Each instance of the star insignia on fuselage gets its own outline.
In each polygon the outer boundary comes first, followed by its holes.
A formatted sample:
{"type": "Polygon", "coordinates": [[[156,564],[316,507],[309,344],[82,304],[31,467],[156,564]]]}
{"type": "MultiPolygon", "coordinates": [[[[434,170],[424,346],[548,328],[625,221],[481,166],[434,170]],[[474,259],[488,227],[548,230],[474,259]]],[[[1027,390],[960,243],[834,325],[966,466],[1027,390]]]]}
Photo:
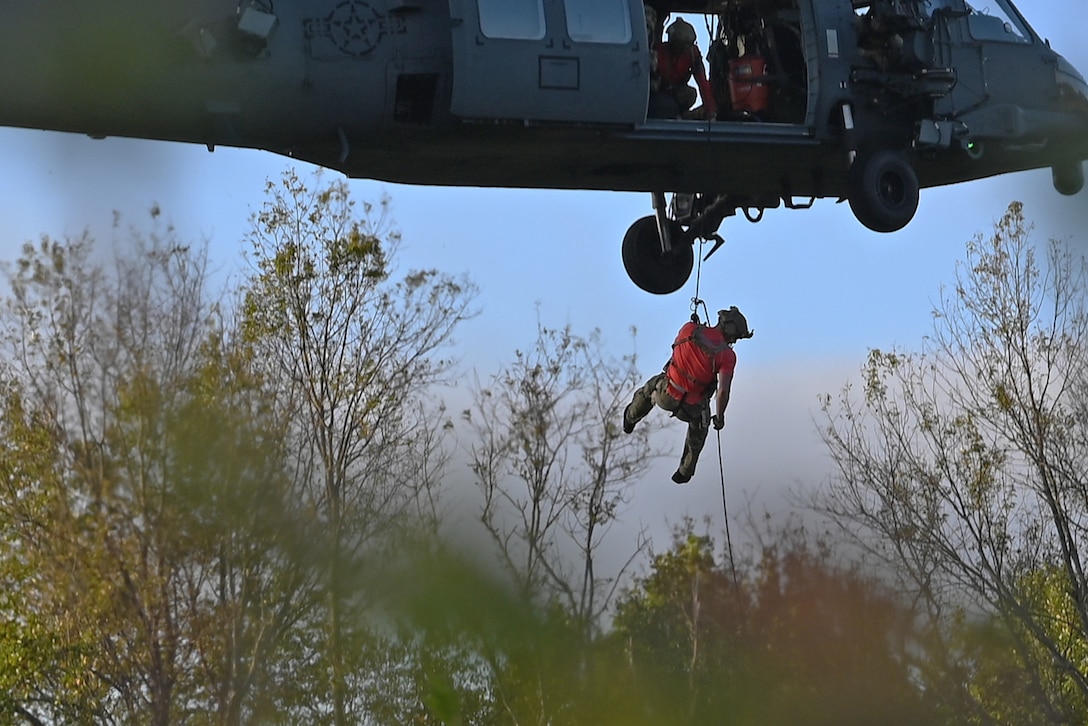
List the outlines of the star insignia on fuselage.
{"type": "Polygon", "coordinates": [[[384,33],[384,23],[379,13],[366,3],[349,0],[337,6],[328,18],[328,27],[331,37],[340,49],[350,55],[358,56],[365,55],[374,50],[380,42],[384,33]]]}
{"type": "Polygon", "coordinates": [[[387,32],[388,21],[369,4],[360,0],[345,0],[336,5],[328,15],[322,18],[309,19],[305,21],[305,31],[308,39],[323,39],[342,53],[358,58],[368,55],[378,46],[387,32]]]}

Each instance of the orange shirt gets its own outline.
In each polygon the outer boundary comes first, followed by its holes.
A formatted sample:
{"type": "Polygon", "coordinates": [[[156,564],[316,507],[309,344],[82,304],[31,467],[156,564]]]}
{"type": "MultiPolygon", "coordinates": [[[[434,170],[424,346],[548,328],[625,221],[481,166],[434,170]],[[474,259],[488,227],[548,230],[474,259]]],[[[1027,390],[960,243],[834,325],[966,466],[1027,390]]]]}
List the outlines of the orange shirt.
{"type": "Polygon", "coordinates": [[[717,110],[712,88],[706,74],[701,53],[697,46],[691,46],[689,50],[673,56],[667,41],[657,44],[657,72],[663,86],[666,90],[686,85],[694,75],[704,105],[710,114],[716,114],[717,110]]]}
{"type": "Polygon", "coordinates": [[[675,396],[684,403],[695,404],[707,398],[706,393],[719,375],[733,375],[736,363],[736,353],[728,346],[718,327],[706,327],[690,322],[683,325],[677,336],[667,373],[670,385],[670,395],[682,394],[675,396]]]}

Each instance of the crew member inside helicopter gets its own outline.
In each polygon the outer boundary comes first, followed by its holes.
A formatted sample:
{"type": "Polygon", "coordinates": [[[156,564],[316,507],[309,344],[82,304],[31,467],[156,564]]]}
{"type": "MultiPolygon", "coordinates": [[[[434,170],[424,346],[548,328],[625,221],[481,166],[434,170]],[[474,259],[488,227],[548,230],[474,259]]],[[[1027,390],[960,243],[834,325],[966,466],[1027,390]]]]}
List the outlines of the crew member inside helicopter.
{"type": "Polygon", "coordinates": [[[707,76],[702,55],[696,43],[696,33],[694,27],[679,17],[666,30],[667,41],[655,44],[656,73],[651,83],[650,106],[648,116],[652,118],[674,118],[714,120],[717,114],[717,107],[712,88],[707,76]],[[697,81],[698,91],[687,84],[693,77],[697,81]],[[703,104],[697,109],[691,108],[700,96],[703,104]]]}

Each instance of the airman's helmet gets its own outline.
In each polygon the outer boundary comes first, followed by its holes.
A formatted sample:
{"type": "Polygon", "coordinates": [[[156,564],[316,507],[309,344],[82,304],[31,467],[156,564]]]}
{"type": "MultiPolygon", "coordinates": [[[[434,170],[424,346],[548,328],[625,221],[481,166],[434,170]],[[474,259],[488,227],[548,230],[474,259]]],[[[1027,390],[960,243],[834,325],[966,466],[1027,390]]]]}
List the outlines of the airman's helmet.
{"type": "Polygon", "coordinates": [[[667,39],[670,44],[679,45],[691,45],[695,43],[696,37],[696,33],[694,27],[681,18],[677,18],[666,30],[667,39]]]}
{"type": "Polygon", "coordinates": [[[736,306],[732,306],[728,310],[718,310],[718,327],[727,338],[733,338],[738,340],[752,338],[755,331],[750,331],[745,317],[741,313],[736,306]]]}

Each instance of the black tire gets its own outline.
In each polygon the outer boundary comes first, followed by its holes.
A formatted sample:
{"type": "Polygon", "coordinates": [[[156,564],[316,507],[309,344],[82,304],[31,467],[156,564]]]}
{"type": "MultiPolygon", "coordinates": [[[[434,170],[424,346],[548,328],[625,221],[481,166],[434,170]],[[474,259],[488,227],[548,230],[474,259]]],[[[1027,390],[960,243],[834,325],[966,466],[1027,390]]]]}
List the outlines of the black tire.
{"type": "Polygon", "coordinates": [[[917,210],[919,199],[919,183],[916,173],[906,156],[901,153],[883,149],[868,156],[859,156],[854,162],[850,171],[850,185],[849,204],[857,219],[865,226],[874,231],[885,233],[898,231],[907,225],[913,218],[917,210]]]}
{"type": "Polygon", "coordinates": [[[1055,165],[1052,169],[1052,178],[1055,189],[1062,195],[1071,196],[1078,194],[1084,188],[1085,178],[1083,163],[1079,160],[1074,160],[1055,165]]]}
{"type": "Polygon", "coordinates": [[[655,216],[646,216],[633,223],[625,235],[622,246],[623,263],[630,278],[640,289],[655,294],[668,294],[679,290],[689,278],[694,265],[694,254],[692,246],[678,241],[683,229],[672,221],[672,248],[668,254],[663,254],[655,216]]]}

